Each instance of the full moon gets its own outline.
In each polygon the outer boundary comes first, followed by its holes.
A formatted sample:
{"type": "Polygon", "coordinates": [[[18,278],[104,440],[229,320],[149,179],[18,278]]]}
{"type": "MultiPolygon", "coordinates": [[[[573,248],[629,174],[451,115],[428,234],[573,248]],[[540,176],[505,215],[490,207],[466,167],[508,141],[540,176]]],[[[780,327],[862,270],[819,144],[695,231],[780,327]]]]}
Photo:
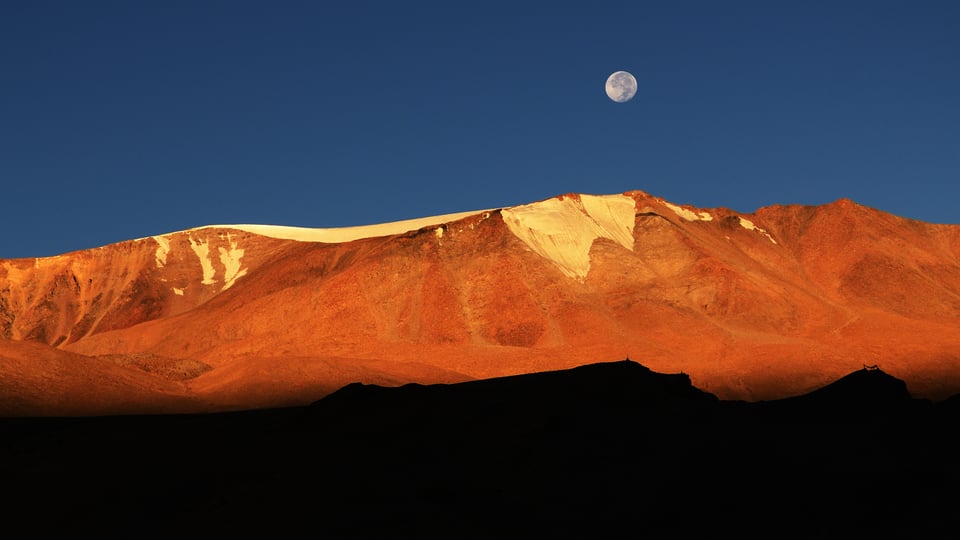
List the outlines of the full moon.
{"type": "Polygon", "coordinates": [[[637,90],[637,82],[634,76],[628,72],[624,71],[618,71],[613,73],[607,78],[605,87],[606,93],[611,100],[620,103],[626,102],[633,98],[637,90]]]}

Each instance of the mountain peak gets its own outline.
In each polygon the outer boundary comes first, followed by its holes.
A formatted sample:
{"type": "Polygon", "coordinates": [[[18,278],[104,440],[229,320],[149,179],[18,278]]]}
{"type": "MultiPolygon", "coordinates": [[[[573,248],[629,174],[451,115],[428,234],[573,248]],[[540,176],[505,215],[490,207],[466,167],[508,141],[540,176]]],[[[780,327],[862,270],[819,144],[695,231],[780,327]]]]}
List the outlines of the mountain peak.
{"type": "Polygon", "coordinates": [[[530,204],[501,209],[503,221],[511,232],[537,254],[553,263],[568,277],[584,280],[590,268],[590,249],[597,238],[610,239],[628,250],[632,250],[634,241],[635,201],[627,195],[598,195],[567,194],[530,204]]]}

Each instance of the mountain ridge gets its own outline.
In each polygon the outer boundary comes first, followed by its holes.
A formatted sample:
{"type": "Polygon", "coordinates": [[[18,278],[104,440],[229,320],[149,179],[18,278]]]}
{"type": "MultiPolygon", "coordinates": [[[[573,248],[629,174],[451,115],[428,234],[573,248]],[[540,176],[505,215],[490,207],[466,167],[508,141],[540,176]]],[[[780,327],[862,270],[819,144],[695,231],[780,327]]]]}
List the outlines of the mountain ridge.
{"type": "MultiPolygon", "coordinates": [[[[136,368],[136,357],[210,366],[180,383],[185,401],[205,410],[302,404],[308,390],[328,392],[353,378],[401,382],[448,382],[566,367],[626,356],[641,358],[659,371],[689,373],[698,385],[727,398],[759,400],[803,392],[865,363],[880,364],[924,396],[942,398],[960,390],[960,226],[929,224],[899,217],[843,199],[821,206],[785,205],[761,208],[752,214],[674,204],[639,190],[611,195],[566,194],[515,207],[454,214],[454,221],[416,220],[417,229],[397,233],[396,225],[364,230],[392,233],[332,243],[273,238],[238,229],[200,228],[144,238],[45,259],[0,260],[0,333],[8,350],[21,341],[43,342],[55,349],[37,354],[39,366],[63,350],[136,368]],[[244,399],[244,388],[259,387],[256,398],[244,399]]],[[[13,389],[33,375],[7,370],[2,375],[13,389]]]]}

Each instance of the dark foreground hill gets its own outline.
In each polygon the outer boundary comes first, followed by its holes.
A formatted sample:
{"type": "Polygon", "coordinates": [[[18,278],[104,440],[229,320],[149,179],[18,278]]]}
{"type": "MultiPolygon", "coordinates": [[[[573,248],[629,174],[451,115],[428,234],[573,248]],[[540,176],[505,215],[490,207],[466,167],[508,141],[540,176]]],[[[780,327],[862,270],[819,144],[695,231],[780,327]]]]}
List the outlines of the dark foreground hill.
{"type": "Polygon", "coordinates": [[[0,473],[5,501],[0,515],[9,531],[25,525],[30,536],[167,537],[200,536],[482,538],[509,537],[680,537],[703,534],[758,538],[896,537],[935,538],[956,534],[960,445],[954,440],[959,410],[956,399],[937,403],[912,399],[903,383],[879,370],[861,370],[811,394],[773,402],[727,402],[694,388],[685,374],[658,374],[632,361],[622,361],[558,371],[449,385],[386,387],[352,384],[308,407],[206,415],[75,418],[15,418],[0,420],[0,473]]]}

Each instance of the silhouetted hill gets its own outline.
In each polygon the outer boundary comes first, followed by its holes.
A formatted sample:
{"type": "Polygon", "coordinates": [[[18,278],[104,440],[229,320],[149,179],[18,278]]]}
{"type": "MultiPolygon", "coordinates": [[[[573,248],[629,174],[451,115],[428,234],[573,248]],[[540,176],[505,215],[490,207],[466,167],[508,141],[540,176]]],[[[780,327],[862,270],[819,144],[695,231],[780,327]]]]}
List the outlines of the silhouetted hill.
{"type": "Polygon", "coordinates": [[[571,369],[503,377],[453,384],[422,385],[408,384],[398,388],[357,383],[351,384],[311,405],[312,414],[329,419],[367,415],[395,417],[405,415],[418,419],[448,415],[463,417],[492,416],[507,422],[515,420],[518,414],[560,416],[608,413],[615,409],[627,410],[634,414],[655,412],[662,418],[674,419],[676,415],[705,409],[719,402],[717,397],[693,387],[687,374],[658,374],[636,362],[624,361],[593,364],[571,369]]]}
{"type": "Polygon", "coordinates": [[[827,385],[806,394],[777,400],[751,403],[748,410],[752,414],[781,421],[786,420],[833,421],[864,419],[887,419],[891,416],[898,416],[929,408],[931,404],[929,400],[912,398],[905,382],[892,376],[877,368],[865,368],[849,374],[827,385]]]}
{"type": "Polygon", "coordinates": [[[0,471],[8,500],[3,512],[7,527],[28,526],[33,536],[97,533],[98,537],[241,536],[298,537],[305,533],[325,538],[413,537],[481,538],[518,536],[564,538],[724,536],[790,538],[867,536],[933,538],[955,530],[960,447],[953,435],[958,417],[954,401],[934,405],[911,399],[901,381],[877,370],[860,370],[805,396],[765,403],[725,402],[693,386],[686,375],[656,373],[631,360],[590,365],[572,369],[445,385],[349,385],[307,407],[218,414],[76,418],[17,418],[0,420],[0,471]],[[872,414],[828,414],[866,410],[872,414]]]}
{"type": "Polygon", "coordinates": [[[827,404],[841,405],[853,401],[870,405],[878,404],[901,403],[911,399],[905,382],[890,375],[878,368],[865,368],[851,373],[834,382],[798,398],[792,400],[805,400],[809,402],[817,401],[827,404]]]}

